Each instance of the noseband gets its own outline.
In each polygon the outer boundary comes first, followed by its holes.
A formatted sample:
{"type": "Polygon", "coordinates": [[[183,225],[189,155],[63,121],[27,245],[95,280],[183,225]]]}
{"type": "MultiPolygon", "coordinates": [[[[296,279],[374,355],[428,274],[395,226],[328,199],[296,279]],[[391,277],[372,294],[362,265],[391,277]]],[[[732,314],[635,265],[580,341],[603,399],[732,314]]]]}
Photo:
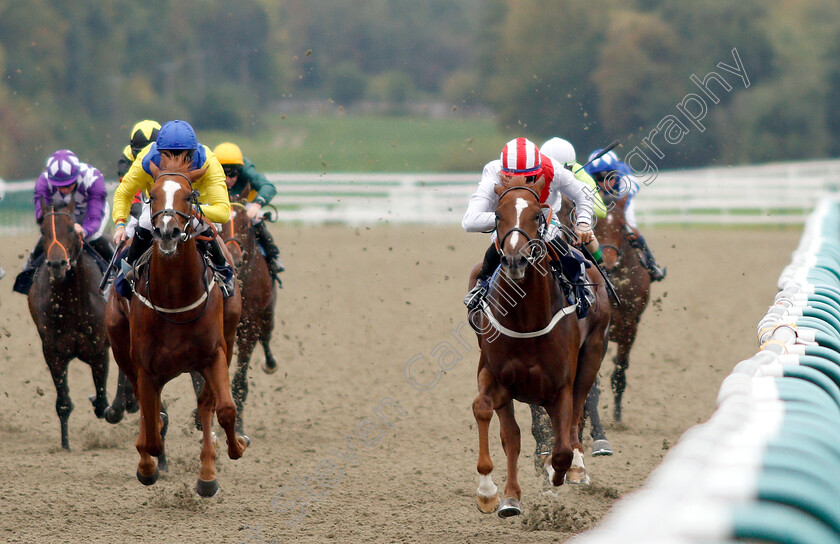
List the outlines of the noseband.
{"type": "MultiPolygon", "coordinates": [[[[518,227],[513,227],[502,236],[496,238],[496,248],[499,253],[502,254],[505,241],[509,236],[515,232],[518,232],[525,237],[529,245],[532,241],[532,238],[522,229],[518,227]]],[[[531,188],[524,186],[517,186],[506,189],[499,196],[499,202],[501,202],[502,198],[509,192],[517,190],[525,190],[531,193],[536,198],[538,205],[540,200],[539,195],[531,188]]],[[[539,230],[542,231],[547,225],[544,215],[540,214],[540,225],[539,230]]],[[[495,221],[495,229],[498,235],[498,230],[499,218],[497,214],[495,221]]]]}
{"type": "Polygon", "coordinates": [[[74,267],[80,253],[82,244],[83,242],[81,233],[76,235],[80,242],[78,250],[75,253],[72,259],[71,258],[68,249],[59,241],[56,233],[55,216],[60,215],[68,216],[75,224],[75,219],[72,213],[66,212],[59,212],[53,211],[42,214],[42,220],[51,215],[52,229],[52,233],[53,239],[45,250],[44,252],[45,258],[47,257],[51,248],[55,245],[59,246],[63,252],[70,268],[74,267]]]}

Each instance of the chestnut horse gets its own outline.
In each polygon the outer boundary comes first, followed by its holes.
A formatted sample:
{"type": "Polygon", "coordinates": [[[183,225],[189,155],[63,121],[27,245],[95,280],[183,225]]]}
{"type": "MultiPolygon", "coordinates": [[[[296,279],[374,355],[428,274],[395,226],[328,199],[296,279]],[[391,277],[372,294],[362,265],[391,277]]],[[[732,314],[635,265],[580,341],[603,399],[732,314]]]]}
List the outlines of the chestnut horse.
{"type": "Polygon", "coordinates": [[[626,230],[627,226],[624,212],[627,196],[617,199],[603,193],[605,203],[611,208],[606,218],[598,222],[594,231],[600,242],[604,260],[603,264],[611,279],[621,302],[620,306],[613,304],[609,335],[609,340],[617,345],[617,351],[614,360],[615,367],[611,379],[612,390],[614,394],[614,421],[622,422],[622,399],[626,385],[626,374],[629,364],[629,354],[635,340],[641,316],[648,304],[650,293],[650,275],[641,263],[636,249],[631,246],[626,230]]]}
{"type": "Polygon", "coordinates": [[[140,405],[140,430],[136,446],[140,456],[137,477],[145,486],[155,483],[160,474],[153,458],[163,453],[160,392],[166,383],[180,374],[192,371],[200,373],[206,382],[198,399],[198,414],[203,427],[203,444],[200,456],[202,464],[195,490],[202,496],[214,496],[218,489],[215,465],[216,454],[211,433],[213,412],[227,435],[228,455],[231,459],[240,459],[250,440],[235,433],[236,409],[231,395],[228,371],[237,324],[241,313],[241,294],[237,287],[233,296],[225,300],[196,245],[194,226],[198,218],[197,197],[191,186],[204,173],[204,169],[189,171],[189,162],[177,157],[163,155],[160,167],[151,167],[155,182],[150,192],[153,241],[148,264],[138,274],[130,302],[114,293],[108,302],[106,322],[115,359],[132,384],[140,405]]]}
{"type": "Polygon", "coordinates": [[[62,448],[69,451],[68,420],[73,408],[68,389],[67,372],[69,361],[76,357],[91,366],[96,395],[90,397],[96,417],[102,418],[107,405],[106,386],[108,371],[108,337],[104,326],[105,302],[98,289],[102,275],[93,257],[83,250],[83,240],[74,227],[75,194],[68,205],[51,206],[41,199],[42,218],[40,228],[45,258],[44,264],[36,270],[28,296],[29,310],[41,338],[43,354],[57,391],[56,409],[60,422],[62,448]]]}
{"type": "Polygon", "coordinates": [[[247,377],[250,359],[257,341],[261,344],[265,356],[264,371],[269,374],[276,372],[277,364],[269,346],[274,326],[274,310],[277,293],[270,275],[267,260],[259,250],[254,229],[246,213],[244,205],[238,202],[232,202],[231,219],[223,226],[221,235],[232,257],[242,292],[242,315],[237,329],[238,365],[232,384],[232,391],[237,410],[236,428],[237,432],[243,432],[243,408],[248,395],[248,384],[247,377]]]}
{"type": "MultiPolygon", "coordinates": [[[[495,189],[499,199],[496,215],[497,248],[501,254],[501,264],[482,307],[471,312],[469,319],[477,334],[480,354],[477,376],[479,394],[473,402],[473,412],[478,425],[479,443],[477,503],[481,512],[490,513],[498,509],[500,518],[521,514],[521,491],[518,483],[517,462],[520,449],[520,432],[514,416],[513,399],[546,407],[556,439],[545,464],[552,484],[558,486],[564,482],[583,483],[588,481],[583,460],[583,448],[579,438],[585,399],[596,378],[603,354],[610,313],[603,279],[594,268],[587,271],[589,282],[593,285],[595,298],[585,319],[577,319],[575,305],[569,306],[562,291],[549,267],[549,258],[539,233],[547,224],[539,198],[545,178],[524,186],[521,181],[503,178],[503,183],[495,189]],[[507,459],[507,481],[501,503],[491,476],[493,465],[489,454],[488,432],[494,409],[499,417],[502,443],[507,459]]],[[[470,283],[474,286],[479,267],[473,269],[470,283]]]]}

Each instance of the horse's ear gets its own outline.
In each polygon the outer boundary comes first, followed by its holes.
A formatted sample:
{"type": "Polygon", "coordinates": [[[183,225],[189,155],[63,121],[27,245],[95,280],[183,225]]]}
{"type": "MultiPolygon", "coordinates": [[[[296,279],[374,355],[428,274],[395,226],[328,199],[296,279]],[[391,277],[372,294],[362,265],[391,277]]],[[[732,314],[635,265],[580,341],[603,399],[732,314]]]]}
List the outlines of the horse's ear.
{"type": "Polygon", "coordinates": [[[188,176],[190,180],[191,184],[193,184],[206,173],[208,167],[206,164],[204,167],[193,171],[189,172],[188,176]]]}
{"type": "Polygon", "coordinates": [[[533,187],[534,190],[538,195],[541,194],[543,189],[545,185],[546,180],[544,175],[540,175],[539,177],[534,184],[533,187]]]}
{"type": "Polygon", "coordinates": [[[39,223],[43,220],[44,214],[47,213],[47,209],[48,205],[47,201],[43,196],[39,196],[39,202],[41,213],[41,219],[37,221],[39,223]]]}
{"type": "Polygon", "coordinates": [[[495,191],[497,195],[501,195],[501,193],[515,185],[513,177],[500,172],[500,184],[495,186],[495,191]]]}
{"type": "Polygon", "coordinates": [[[150,159],[149,163],[149,167],[152,178],[156,180],[157,179],[160,172],[160,168],[152,161],[150,159]]]}
{"type": "Polygon", "coordinates": [[[74,209],[75,211],[76,201],[76,194],[75,190],[71,192],[71,197],[68,206],[71,210],[71,214],[74,209]]]}

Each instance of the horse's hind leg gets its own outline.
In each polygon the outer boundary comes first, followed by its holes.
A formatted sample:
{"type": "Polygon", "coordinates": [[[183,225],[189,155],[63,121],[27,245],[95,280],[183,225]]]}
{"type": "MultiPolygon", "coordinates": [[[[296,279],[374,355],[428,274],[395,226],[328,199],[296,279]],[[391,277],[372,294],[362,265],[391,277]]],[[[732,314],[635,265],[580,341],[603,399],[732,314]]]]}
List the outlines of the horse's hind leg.
{"type": "Polygon", "coordinates": [[[542,474],[546,459],[549,455],[554,443],[554,438],[550,419],[546,411],[542,406],[531,404],[530,407],[532,418],[531,430],[535,441],[536,447],[534,458],[535,468],[538,474],[542,474]]]}
{"type": "Polygon", "coordinates": [[[494,379],[488,370],[480,362],[480,369],[478,375],[478,387],[479,393],[472,405],[473,413],[477,423],[479,442],[479,456],[477,466],[477,470],[480,475],[480,482],[477,491],[477,507],[483,513],[491,513],[497,510],[499,506],[498,488],[493,482],[491,474],[493,466],[489,451],[489,425],[492,418],[494,406],[491,394],[492,390],[495,386],[494,379]]]}
{"type": "Polygon", "coordinates": [[[521,445],[520,429],[514,417],[514,410],[512,400],[495,410],[500,420],[500,433],[503,447],[507,460],[507,481],[498,514],[502,518],[510,517],[521,513],[521,491],[518,481],[518,461],[521,445]]]}
{"type": "Polygon", "coordinates": [[[67,380],[67,369],[69,361],[60,359],[58,356],[52,356],[45,354],[49,368],[56,390],[57,395],[56,400],[56,411],[60,421],[61,447],[70,452],[69,439],[68,422],[70,414],[74,407],[69,395],[69,390],[67,380]]]}
{"type": "MultiPolygon", "coordinates": [[[[589,393],[586,398],[584,409],[584,420],[588,419],[590,423],[590,435],[593,439],[592,452],[593,456],[612,455],[612,451],[611,446],[606,436],[600,417],[598,408],[600,397],[600,390],[599,381],[597,377],[595,382],[592,386],[589,393]]],[[[583,425],[581,425],[581,434],[583,429],[583,425]]]]}

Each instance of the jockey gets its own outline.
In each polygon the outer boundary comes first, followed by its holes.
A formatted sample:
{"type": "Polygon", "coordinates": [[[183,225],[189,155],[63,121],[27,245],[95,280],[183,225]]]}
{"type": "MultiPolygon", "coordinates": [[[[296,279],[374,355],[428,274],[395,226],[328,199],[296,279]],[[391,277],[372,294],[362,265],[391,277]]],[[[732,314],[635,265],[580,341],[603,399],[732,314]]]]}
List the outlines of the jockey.
{"type": "Polygon", "coordinates": [[[611,186],[605,189],[619,196],[628,195],[624,211],[628,230],[628,238],[632,247],[640,251],[642,264],[646,267],[652,281],[661,281],[666,275],[666,270],[658,265],[649,246],[637,227],[633,199],[640,189],[639,183],[632,174],[630,168],[611,150],[596,160],[591,159],[603,150],[597,149],[590,154],[591,162],[584,169],[598,182],[609,181],[611,186]]]}
{"type": "MultiPolygon", "coordinates": [[[[198,143],[196,135],[192,127],[186,121],[176,120],[163,124],[154,143],[141,151],[116,189],[112,216],[116,226],[113,243],[119,244],[126,239],[126,220],[131,204],[132,196],[141,190],[148,192],[155,182],[151,174],[151,162],[159,167],[162,154],[178,156],[184,153],[191,162],[191,168],[195,170],[207,167],[206,172],[192,185],[199,193],[200,211],[206,219],[219,224],[227,222],[230,216],[230,204],[224,181],[224,173],[216,157],[208,147],[198,143]]],[[[211,265],[223,280],[221,287],[226,298],[234,294],[234,273],[221,248],[221,243],[217,235],[211,241],[197,240],[199,247],[210,257],[211,265]]],[[[145,206],[125,260],[131,266],[152,244],[151,206],[145,206]]],[[[204,220],[194,223],[196,235],[212,229],[204,220]]]]}
{"type": "Polygon", "coordinates": [[[241,199],[246,200],[246,212],[253,225],[257,240],[266,255],[270,271],[275,280],[279,282],[278,274],[284,271],[285,267],[280,259],[279,250],[263,220],[261,209],[273,199],[276,193],[276,188],[264,175],[256,170],[255,166],[249,159],[244,157],[240,147],[233,143],[225,142],[215,146],[214,153],[224,169],[230,200],[241,199]]]}
{"type": "MultiPolygon", "coordinates": [[[[476,192],[470,197],[469,204],[462,221],[463,228],[468,232],[486,232],[494,229],[498,197],[494,188],[501,184],[501,177],[525,176],[526,183],[533,183],[541,176],[546,178],[540,201],[549,204],[556,214],[560,212],[563,194],[576,203],[577,219],[575,234],[581,243],[588,244],[595,240],[591,227],[593,208],[592,192],[559,163],[541,153],[535,144],[525,138],[517,138],[508,142],[502,150],[500,158],[486,164],[476,192]]],[[[487,291],[487,281],[500,264],[500,253],[492,243],[485,254],[477,283],[463,301],[471,311],[476,308],[487,291]]],[[[559,229],[551,226],[545,230],[544,240],[550,244],[559,234],[559,229]]]]}
{"type": "MultiPolygon", "coordinates": [[[[114,250],[107,238],[102,236],[106,226],[109,207],[106,201],[107,193],[103,175],[98,169],[80,161],[72,151],[65,149],[54,152],[46,161],[45,169],[37,179],[34,191],[34,205],[36,221],[40,223],[43,217],[41,206],[41,199],[50,204],[69,203],[71,199],[75,199],[74,219],[76,232],[108,263],[113,256],[114,250]]],[[[15,282],[14,290],[27,295],[35,271],[42,261],[44,252],[40,238],[15,282]]]]}
{"type": "MultiPolygon", "coordinates": [[[[141,150],[151,143],[156,139],[160,126],[158,122],[151,120],[144,120],[137,123],[132,127],[130,135],[130,144],[125,147],[117,165],[117,173],[118,181],[122,181],[122,179],[141,150]]],[[[140,216],[143,205],[143,198],[140,192],[134,196],[131,206],[131,211],[130,216],[136,219],[140,216]]]]}
{"type": "Polygon", "coordinates": [[[563,165],[563,167],[572,172],[575,178],[587,185],[591,190],[594,200],[594,214],[597,219],[602,219],[606,217],[608,211],[606,206],[603,202],[600,192],[596,183],[593,179],[580,164],[576,162],[576,153],[572,144],[566,140],[557,137],[553,137],[545,142],[539,148],[541,153],[546,156],[563,165]]]}

